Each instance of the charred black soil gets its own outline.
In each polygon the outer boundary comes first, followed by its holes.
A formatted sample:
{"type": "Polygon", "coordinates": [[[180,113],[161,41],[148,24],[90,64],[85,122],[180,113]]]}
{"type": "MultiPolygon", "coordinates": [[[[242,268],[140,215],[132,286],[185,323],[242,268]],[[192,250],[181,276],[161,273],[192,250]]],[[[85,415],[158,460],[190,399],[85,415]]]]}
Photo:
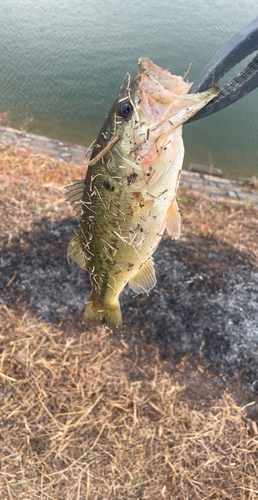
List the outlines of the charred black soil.
{"type": "MultiPolygon", "coordinates": [[[[122,334],[132,347],[128,354],[134,360],[136,345],[141,349],[148,344],[159,348],[161,357],[169,368],[176,373],[182,362],[189,365],[188,376],[193,368],[201,365],[200,371],[220,376],[220,386],[238,387],[238,393],[242,403],[255,399],[258,388],[258,270],[247,255],[220,241],[190,235],[176,242],[164,238],[154,255],[157,285],[148,296],[144,295],[135,296],[127,287],[121,297],[124,326],[122,334]]],[[[74,218],[53,222],[44,217],[41,221],[35,222],[33,231],[23,233],[20,239],[15,239],[7,246],[4,236],[0,250],[0,302],[14,308],[30,309],[46,322],[65,328],[74,323],[81,330],[81,319],[91,288],[88,274],[72,262],[68,263],[66,256],[67,246],[77,222],[74,218]]],[[[213,389],[206,387],[206,393],[213,389]]]]}

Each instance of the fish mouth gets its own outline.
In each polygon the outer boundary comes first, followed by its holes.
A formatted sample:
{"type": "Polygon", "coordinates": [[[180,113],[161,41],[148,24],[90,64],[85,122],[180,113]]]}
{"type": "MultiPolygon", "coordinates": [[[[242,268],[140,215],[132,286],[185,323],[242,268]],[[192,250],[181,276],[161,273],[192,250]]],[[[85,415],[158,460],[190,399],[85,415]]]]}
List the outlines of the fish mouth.
{"type": "MultiPolygon", "coordinates": [[[[157,124],[169,119],[172,115],[186,107],[186,100],[181,98],[184,96],[187,98],[187,94],[191,86],[191,84],[184,81],[182,77],[173,75],[167,70],[163,69],[156,65],[148,58],[142,58],[139,62],[138,84],[140,88],[141,98],[139,109],[142,116],[153,124],[157,124]]],[[[190,96],[189,101],[190,102],[191,98],[190,96]]]]}
{"type": "MultiPolygon", "coordinates": [[[[185,81],[183,77],[174,75],[167,70],[163,69],[156,65],[148,58],[142,58],[139,62],[140,69],[137,77],[137,81],[140,92],[139,109],[139,114],[143,122],[154,131],[164,124],[170,122],[175,129],[187,121],[192,116],[209,102],[217,93],[217,88],[213,88],[201,93],[193,94],[187,94],[193,84],[185,81]]],[[[168,132],[167,127],[163,128],[163,134],[168,132]]]]}
{"type": "Polygon", "coordinates": [[[139,62],[139,72],[133,79],[131,83],[131,89],[137,115],[134,122],[135,143],[133,147],[130,151],[129,156],[137,153],[143,162],[150,164],[159,153],[161,148],[166,149],[167,141],[169,137],[170,150],[173,145],[173,141],[170,136],[177,130],[178,134],[181,135],[181,127],[187,120],[193,116],[212,99],[217,93],[217,87],[204,92],[195,94],[187,94],[192,84],[184,81],[184,78],[172,74],[168,71],[156,65],[148,58],[141,58],[139,62]]]}

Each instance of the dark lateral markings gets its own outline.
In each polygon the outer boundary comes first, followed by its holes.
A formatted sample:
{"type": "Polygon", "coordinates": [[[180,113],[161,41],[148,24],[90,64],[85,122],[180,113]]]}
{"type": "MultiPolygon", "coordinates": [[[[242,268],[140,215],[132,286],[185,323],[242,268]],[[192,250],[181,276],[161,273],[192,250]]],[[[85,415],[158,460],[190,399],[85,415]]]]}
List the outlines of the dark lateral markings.
{"type": "MultiPolygon", "coordinates": [[[[202,352],[202,363],[210,365],[216,373],[225,378],[232,376],[241,369],[249,384],[258,378],[258,270],[251,265],[246,255],[238,252],[232,247],[215,240],[198,239],[194,236],[186,241],[180,240],[174,243],[169,239],[163,239],[154,255],[157,284],[149,296],[143,295],[133,298],[134,294],[127,287],[121,296],[121,303],[125,332],[129,332],[128,337],[133,342],[146,341],[166,349],[173,354],[175,361],[179,361],[187,353],[198,355],[200,348],[202,352]]],[[[22,235],[23,243],[15,240],[8,249],[3,235],[3,244],[0,248],[0,302],[14,308],[19,303],[32,310],[45,321],[57,326],[62,321],[75,321],[79,325],[91,287],[88,273],[72,262],[67,262],[66,251],[68,243],[74,234],[73,230],[76,226],[76,219],[69,219],[52,223],[43,218],[35,227],[33,231],[22,235]],[[6,286],[16,271],[17,275],[9,287],[6,286]]]]}
{"type": "Polygon", "coordinates": [[[106,189],[110,191],[114,191],[114,187],[112,186],[110,186],[109,182],[105,180],[103,181],[103,185],[106,189]]]}

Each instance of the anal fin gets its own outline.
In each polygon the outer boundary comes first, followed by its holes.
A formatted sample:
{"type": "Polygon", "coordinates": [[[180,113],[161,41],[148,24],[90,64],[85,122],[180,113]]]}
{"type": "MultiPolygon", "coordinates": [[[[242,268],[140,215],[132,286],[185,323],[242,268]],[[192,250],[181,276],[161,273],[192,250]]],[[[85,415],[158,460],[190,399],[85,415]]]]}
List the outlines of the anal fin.
{"type": "Polygon", "coordinates": [[[143,293],[143,292],[147,293],[155,286],[157,282],[155,274],[153,259],[151,257],[147,262],[143,264],[142,268],[140,270],[129,282],[129,287],[136,293],[143,293]]]}
{"type": "Polygon", "coordinates": [[[181,227],[181,220],[177,203],[176,199],[175,197],[171,204],[167,213],[166,224],[166,229],[169,235],[173,239],[177,239],[180,237],[181,227]]]}
{"type": "Polygon", "coordinates": [[[83,269],[87,269],[87,262],[84,256],[81,243],[80,233],[79,233],[69,242],[67,252],[68,257],[69,257],[83,269]]]}

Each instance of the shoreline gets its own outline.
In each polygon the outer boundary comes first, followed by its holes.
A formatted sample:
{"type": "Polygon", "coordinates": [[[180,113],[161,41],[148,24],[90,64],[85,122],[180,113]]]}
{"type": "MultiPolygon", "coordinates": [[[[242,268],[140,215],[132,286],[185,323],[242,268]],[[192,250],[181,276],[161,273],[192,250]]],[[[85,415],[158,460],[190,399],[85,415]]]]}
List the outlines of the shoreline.
{"type": "MultiPolygon", "coordinates": [[[[0,126],[0,146],[8,144],[16,149],[17,153],[24,153],[29,151],[36,154],[45,154],[56,157],[60,161],[73,162],[82,164],[85,153],[87,149],[86,147],[76,144],[58,140],[35,134],[17,130],[9,127],[0,126]]],[[[188,189],[196,194],[223,201],[232,201],[240,203],[251,203],[256,208],[258,208],[258,191],[247,188],[243,188],[242,183],[235,180],[218,177],[211,175],[195,173],[188,170],[182,170],[180,186],[188,189]]]]}

